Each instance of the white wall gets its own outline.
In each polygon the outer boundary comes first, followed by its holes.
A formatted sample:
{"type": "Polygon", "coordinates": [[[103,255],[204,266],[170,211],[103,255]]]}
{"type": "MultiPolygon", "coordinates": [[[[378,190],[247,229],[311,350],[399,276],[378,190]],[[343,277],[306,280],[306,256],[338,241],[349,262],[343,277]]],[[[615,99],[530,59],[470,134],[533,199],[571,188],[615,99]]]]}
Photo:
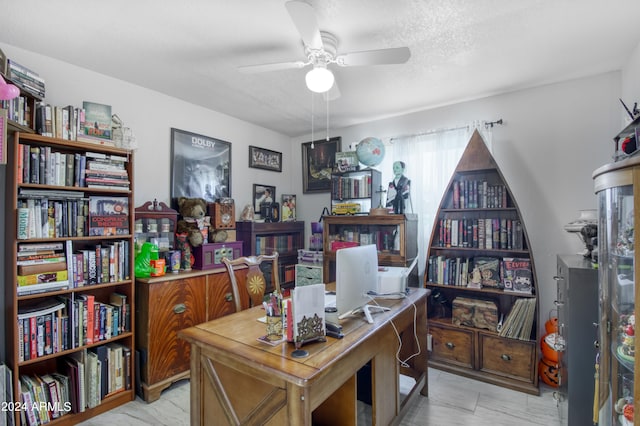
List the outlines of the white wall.
{"type": "Polygon", "coordinates": [[[232,161],[231,192],[236,204],[238,214],[244,205],[251,203],[253,184],[258,183],[276,186],[277,195],[294,191],[291,173],[292,167],[298,168],[299,156],[292,161],[289,137],[208,109],[103,75],[50,58],[0,43],[0,47],[8,57],[39,73],[46,81],[46,102],[55,105],[64,106],[68,105],[81,106],[83,101],[91,101],[111,105],[114,112],[134,131],[139,147],[136,153],[135,174],[135,201],[136,207],[155,198],[168,204],[170,200],[171,127],[176,128],[232,142],[232,161]],[[263,147],[283,153],[283,173],[248,168],[248,145],[263,147]]]}
{"type": "MultiPolygon", "coordinates": [[[[578,216],[578,210],[597,208],[591,175],[596,168],[610,161],[613,153],[613,137],[622,127],[619,103],[621,80],[619,71],[592,77],[520,91],[331,131],[331,136],[342,136],[343,151],[350,144],[371,135],[385,140],[393,136],[464,125],[475,120],[493,121],[502,118],[505,124],[493,128],[492,152],[521,210],[532,248],[538,281],[541,327],[554,307],[553,302],[556,297],[556,284],[552,278],[556,272],[556,254],[576,253],[583,248],[579,239],[563,230],[563,226],[578,216]]],[[[305,221],[317,220],[323,207],[330,204],[329,194],[315,194],[303,195],[301,183],[295,191],[299,194],[298,213],[305,221]]],[[[292,155],[301,155],[299,145],[294,143],[292,155]]],[[[301,169],[297,168],[292,171],[299,176],[294,180],[301,182],[301,169]]],[[[420,250],[427,250],[428,241],[420,241],[420,250]]],[[[308,136],[297,139],[299,143],[310,140],[308,136]]]]}

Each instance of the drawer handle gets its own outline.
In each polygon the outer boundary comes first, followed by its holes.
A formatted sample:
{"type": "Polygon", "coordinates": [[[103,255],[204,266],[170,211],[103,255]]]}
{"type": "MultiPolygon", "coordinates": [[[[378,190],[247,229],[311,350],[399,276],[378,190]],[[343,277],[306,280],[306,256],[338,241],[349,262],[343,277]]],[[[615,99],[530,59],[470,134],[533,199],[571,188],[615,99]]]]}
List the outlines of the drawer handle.
{"type": "Polygon", "coordinates": [[[502,360],[506,361],[510,361],[511,359],[511,357],[507,354],[502,354],[501,357],[502,360]]]}
{"type": "Polygon", "coordinates": [[[558,276],[553,276],[553,280],[557,281],[562,280],[562,277],[558,276]]]}
{"type": "Polygon", "coordinates": [[[181,314],[185,312],[186,311],[186,307],[184,303],[179,303],[181,304],[176,304],[173,309],[174,313],[177,314],[181,314]]]}
{"type": "Polygon", "coordinates": [[[447,342],[446,345],[446,347],[450,349],[454,349],[455,347],[455,345],[451,342],[447,342]]]}
{"type": "Polygon", "coordinates": [[[232,293],[226,293],[224,297],[225,299],[225,301],[229,302],[233,301],[233,297],[232,293]]]}

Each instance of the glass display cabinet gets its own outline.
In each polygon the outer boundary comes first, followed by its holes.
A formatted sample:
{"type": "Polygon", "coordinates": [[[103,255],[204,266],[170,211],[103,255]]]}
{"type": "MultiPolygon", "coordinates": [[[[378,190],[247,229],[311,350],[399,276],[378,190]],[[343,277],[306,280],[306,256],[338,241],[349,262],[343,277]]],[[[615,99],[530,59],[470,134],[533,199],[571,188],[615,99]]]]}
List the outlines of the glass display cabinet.
{"type": "Polygon", "coordinates": [[[640,394],[640,381],[636,379],[635,367],[638,363],[639,359],[635,349],[635,327],[638,292],[636,288],[635,278],[639,272],[636,257],[638,243],[634,237],[634,224],[638,219],[634,204],[639,197],[640,185],[640,158],[631,158],[601,167],[594,172],[595,190],[598,198],[599,218],[598,226],[599,304],[600,321],[599,326],[598,385],[598,425],[640,425],[640,414],[634,417],[634,412],[640,411],[640,401],[634,397],[640,394]]]}
{"type": "Polygon", "coordinates": [[[174,250],[175,246],[175,233],[177,224],[178,212],[165,204],[154,199],[154,201],[149,201],[140,206],[135,209],[135,239],[136,249],[140,247],[144,242],[150,242],[156,244],[160,252],[174,250]]]}

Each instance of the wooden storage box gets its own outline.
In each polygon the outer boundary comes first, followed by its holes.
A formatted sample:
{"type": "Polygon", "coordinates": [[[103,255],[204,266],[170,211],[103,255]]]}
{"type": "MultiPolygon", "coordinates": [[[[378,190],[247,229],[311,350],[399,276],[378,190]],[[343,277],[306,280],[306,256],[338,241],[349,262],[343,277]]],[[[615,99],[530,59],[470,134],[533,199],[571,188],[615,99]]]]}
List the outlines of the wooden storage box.
{"type": "Polygon", "coordinates": [[[226,257],[230,259],[234,259],[243,256],[243,241],[231,241],[233,242],[215,243],[207,243],[193,249],[194,262],[193,269],[210,269],[222,266],[222,258],[226,257]]]}
{"type": "Polygon", "coordinates": [[[490,330],[495,332],[498,324],[498,312],[496,304],[492,301],[477,299],[460,297],[456,297],[453,301],[452,317],[452,321],[454,325],[471,327],[490,330]]]}

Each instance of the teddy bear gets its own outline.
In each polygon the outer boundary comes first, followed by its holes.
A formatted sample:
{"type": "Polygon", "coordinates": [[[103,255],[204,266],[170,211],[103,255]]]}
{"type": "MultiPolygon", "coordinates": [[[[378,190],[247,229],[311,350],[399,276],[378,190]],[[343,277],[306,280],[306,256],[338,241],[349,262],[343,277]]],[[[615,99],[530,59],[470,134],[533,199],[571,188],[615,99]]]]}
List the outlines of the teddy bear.
{"type": "Polygon", "coordinates": [[[198,247],[207,241],[209,232],[210,220],[209,216],[206,216],[207,204],[205,200],[201,198],[194,198],[180,197],[178,200],[178,211],[182,217],[177,223],[176,234],[187,234],[187,240],[192,248],[198,247]]]}

